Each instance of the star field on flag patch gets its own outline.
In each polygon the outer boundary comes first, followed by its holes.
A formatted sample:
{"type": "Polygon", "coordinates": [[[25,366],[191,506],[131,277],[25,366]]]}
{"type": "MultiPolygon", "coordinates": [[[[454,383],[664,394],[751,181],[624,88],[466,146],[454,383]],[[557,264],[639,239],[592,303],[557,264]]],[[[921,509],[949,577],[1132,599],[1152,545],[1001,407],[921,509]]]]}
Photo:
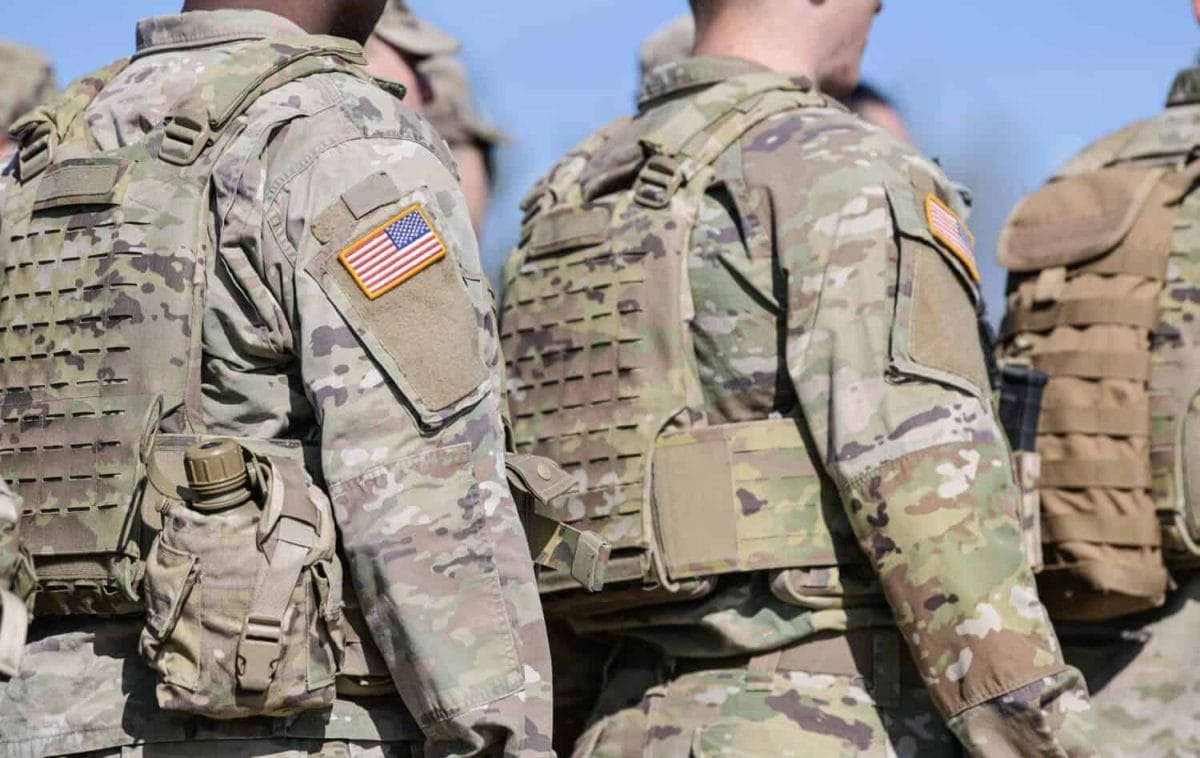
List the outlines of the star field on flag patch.
{"type": "Polygon", "coordinates": [[[374,300],[444,257],[447,251],[442,239],[419,204],[413,204],[370,233],[358,239],[339,254],[339,259],[369,300],[374,300]]]}
{"type": "Polygon", "coordinates": [[[978,283],[981,278],[976,265],[973,249],[974,237],[960,217],[947,205],[932,193],[926,196],[925,207],[926,217],[931,232],[935,238],[948,248],[962,264],[971,279],[978,283]]]}

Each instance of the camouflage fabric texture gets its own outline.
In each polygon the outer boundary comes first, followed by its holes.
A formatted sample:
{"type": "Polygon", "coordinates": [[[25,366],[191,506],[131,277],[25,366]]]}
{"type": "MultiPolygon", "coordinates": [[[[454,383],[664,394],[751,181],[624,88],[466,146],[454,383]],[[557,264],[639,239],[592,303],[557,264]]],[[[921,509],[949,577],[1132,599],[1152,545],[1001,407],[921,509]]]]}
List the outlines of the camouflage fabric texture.
{"type": "MultiPolygon", "coordinates": [[[[307,712],[285,721],[259,718],[219,722],[163,711],[154,702],[154,676],[136,654],[140,619],[42,618],[34,622],[19,675],[0,689],[0,752],[16,756],[70,753],[138,745],[148,754],[205,739],[346,741],[352,754],[387,753],[381,742],[434,755],[493,753],[535,755],[550,753],[549,663],[544,629],[525,538],[503,474],[497,339],[476,243],[445,145],[422,119],[370,82],[345,74],[319,74],[284,86],[255,102],[214,168],[204,235],[209,254],[200,342],[204,369],[194,417],[172,413],[161,430],[304,442],[317,453],[309,472],[330,494],[347,576],[399,696],[338,697],[329,710],[307,712]],[[337,258],[347,246],[415,207],[423,211],[447,254],[389,293],[368,301],[337,258]],[[400,341],[387,325],[403,325],[406,340],[400,341]]],[[[144,141],[204,72],[250,40],[299,36],[302,30],[280,17],[254,11],[217,11],[149,19],[138,24],[138,58],[97,95],[83,117],[101,149],[144,141]]],[[[302,743],[280,752],[305,756],[314,743],[302,743]]]]}
{"type": "MultiPolygon", "coordinates": [[[[834,753],[874,749],[880,754],[938,754],[955,735],[964,750],[975,755],[1091,754],[1092,716],[1081,675],[1064,665],[1022,549],[1013,462],[991,408],[975,321],[978,294],[969,257],[936,240],[925,215],[931,196],[962,216],[958,196],[936,165],[837,107],[799,109],[772,117],[748,132],[716,162],[713,188],[700,206],[687,263],[693,314],[688,322],[707,420],[712,426],[788,416],[801,422],[829,484],[821,499],[845,513],[855,537],[840,549],[866,556],[866,571],[838,565],[776,576],[752,572],[722,577],[713,593],[700,599],[569,619],[577,632],[598,637],[641,640],[655,648],[662,673],[622,699],[626,706],[597,713],[589,740],[577,744],[579,755],[618,754],[625,734],[639,733],[647,745],[661,739],[665,755],[689,745],[697,755],[720,754],[730,746],[822,744],[834,753]],[[820,631],[898,627],[930,695],[890,710],[879,686],[838,680],[813,684],[803,671],[779,672],[751,695],[740,671],[672,678],[672,662],[760,654],[793,646],[820,631]],[[655,711],[669,713],[670,727],[656,727],[655,711]],[[906,737],[888,737],[887,723],[899,724],[906,737]]],[[[703,92],[715,83],[762,70],[740,60],[697,58],[658,68],[645,78],[639,117],[593,160],[618,165],[638,133],[687,108],[703,120],[703,92]]],[[[551,173],[588,158],[575,152],[551,173]]]]}
{"type": "MultiPolygon", "coordinates": [[[[1059,631],[1067,661],[1085,673],[1096,713],[1099,754],[1111,756],[1191,756],[1200,751],[1200,734],[1196,720],[1195,632],[1200,621],[1200,585],[1194,568],[1185,561],[1175,565],[1172,575],[1174,588],[1168,592],[1165,605],[1152,611],[1107,622],[1062,624],[1059,631]]],[[[1172,229],[1166,280],[1160,300],[1159,322],[1154,331],[1152,374],[1182,371],[1190,388],[1196,375],[1187,357],[1200,349],[1200,196],[1194,189],[1183,198],[1172,229]]],[[[1056,175],[1073,176],[1124,163],[1147,165],[1180,165],[1200,143],[1200,68],[1181,71],[1168,94],[1168,106],[1162,114],[1103,137],[1070,160],[1056,175]]],[[[1175,427],[1165,428],[1161,417],[1169,411],[1184,429],[1193,429],[1197,408],[1194,396],[1172,401],[1169,393],[1159,391],[1152,400],[1155,411],[1152,451],[1163,447],[1162,441],[1170,437],[1170,450],[1174,453],[1175,427]]],[[[1189,509],[1196,509],[1190,465],[1196,454],[1195,437],[1180,436],[1183,446],[1179,496],[1189,509]]],[[[1155,481],[1155,500],[1162,498],[1161,482],[1155,481]]],[[[1175,547],[1168,538],[1163,550],[1175,547]]]]}

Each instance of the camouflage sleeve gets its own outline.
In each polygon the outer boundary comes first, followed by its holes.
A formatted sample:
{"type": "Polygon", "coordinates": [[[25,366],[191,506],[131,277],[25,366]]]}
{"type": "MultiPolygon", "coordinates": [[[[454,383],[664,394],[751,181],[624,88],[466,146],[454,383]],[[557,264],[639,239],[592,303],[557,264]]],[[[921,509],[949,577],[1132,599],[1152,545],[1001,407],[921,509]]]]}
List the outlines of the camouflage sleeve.
{"type": "Polygon", "coordinates": [[[347,566],[374,637],[402,697],[428,737],[425,755],[550,755],[549,652],[527,545],[503,472],[503,432],[500,419],[499,352],[494,319],[467,209],[444,155],[434,154],[431,141],[367,136],[338,142],[326,133],[320,154],[283,184],[266,208],[264,244],[279,246],[278,256],[264,250],[262,258],[292,261],[295,269],[274,277],[307,394],[320,419],[323,472],[336,510],[347,566]],[[433,262],[404,276],[350,270],[340,254],[403,233],[422,223],[436,236],[409,253],[433,262]],[[382,289],[368,281],[373,274],[391,283],[382,289]]]}
{"type": "MultiPolygon", "coordinates": [[[[756,140],[745,154],[748,178],[772,189],[777,244],[788,283],[787,362],[804,418],[841,493],[859,543],[872,562],[897,621],[937,706],[965,745],[976,755],[1087,754],[1091,713],[1081,675],[1065,666],[1021,548],[1010,454],[990,408],[973,304],[963,261],[934,239],[921,207],[928,196],[911,183],[925,162],[889,142],[852,127],[820,130],[786,161],[787,140],[756,140]]],[[[954,204],[947,186],[938,193],[954,204]]]]}

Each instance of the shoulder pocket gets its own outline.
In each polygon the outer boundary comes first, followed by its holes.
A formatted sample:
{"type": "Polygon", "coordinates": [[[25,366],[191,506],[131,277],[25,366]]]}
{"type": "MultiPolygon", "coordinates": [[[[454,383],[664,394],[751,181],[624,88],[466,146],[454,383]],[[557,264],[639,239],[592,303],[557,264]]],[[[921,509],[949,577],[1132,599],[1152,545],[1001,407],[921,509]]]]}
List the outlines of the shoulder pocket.
{"type": "Polygon", "coordinates": [[[896,317],[891,337],[891,368],[895,375],[921,378],[956,387],[979,397],[986,397],[989,384],[986,364],[979,336],[979,317],[980,297],[977,272],[972,249],[974,240],[962,219],[943,201],[934,195],[920,195],[910,188],[888,186],[888,196],[896,228],[900,256],[896,300],[896,317]]]}
{"type": "Polygon", "coordinates": [[[318,217],[313,230],[325,244],[307,268],[397,389],[403,394],[425,427],[438,427],[470,407],[491,390],[490,375],[480,345],[481,313],[487,304],[473,300],[433,192],[423,187],[413,192],[392,194],[386,204],[371,208],[354,188],[318,217]]]}

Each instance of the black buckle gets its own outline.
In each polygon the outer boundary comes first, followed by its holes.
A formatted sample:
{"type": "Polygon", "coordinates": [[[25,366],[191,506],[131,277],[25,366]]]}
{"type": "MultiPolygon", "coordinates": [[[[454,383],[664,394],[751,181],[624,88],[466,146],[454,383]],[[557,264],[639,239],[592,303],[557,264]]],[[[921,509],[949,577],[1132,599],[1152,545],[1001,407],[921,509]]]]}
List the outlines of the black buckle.
{"type": "Polygon", "coordinates": [[[676,191],[683,185],[684,178],[679,161],[672,157],[663,155],[653,155],[639,173],[634,186],[634,198],[640,204],[648,208],[661,209],[667,207],[676,191]]]}

